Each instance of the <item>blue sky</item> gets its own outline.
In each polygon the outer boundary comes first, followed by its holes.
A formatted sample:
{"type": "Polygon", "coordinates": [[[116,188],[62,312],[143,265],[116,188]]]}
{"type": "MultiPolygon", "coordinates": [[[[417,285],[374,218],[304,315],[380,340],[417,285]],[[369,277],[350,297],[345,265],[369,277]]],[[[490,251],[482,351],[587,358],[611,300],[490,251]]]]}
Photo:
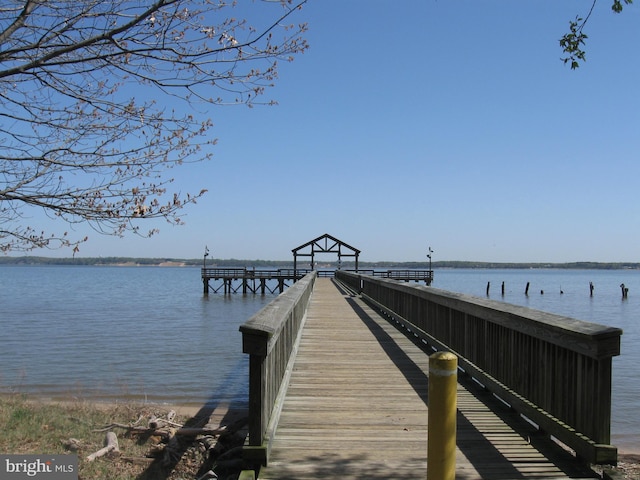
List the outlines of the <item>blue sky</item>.
{"type": "MultiPolygon", "coordinates": [[[[610,11],[610,0],[600,0],[587,27],[587,62],[574,72],[560,61],[559,38],[568,30],[568,21],[589,11],[591,0],[452,1],[438,0],[311,0],[295,19],[309,24],[309,51],[282,67],[277,85],[265,94],[280,104],[274,107],[217,107],[208,113],[216,125],[211,134],[220,139],[211,162],[183,166],[174,171],[176,189],[195,192],[207,187],[208,195],[185,212],[186,225],[176,228],[159,222],[160,234],[150,239],[101,237],[93,231],[78,256],[201,257],[206,244],[215,258],[291,259],[291,249],[327,232],[361,250],[361,261],[425,261],[428,245],[434,249],[433,259],[508,262],[640,261],[640,94],[640,5],[630,5],[619,16],[610,11]]],[[[33,254],[70,256],[65,250],[33,254]]]]}

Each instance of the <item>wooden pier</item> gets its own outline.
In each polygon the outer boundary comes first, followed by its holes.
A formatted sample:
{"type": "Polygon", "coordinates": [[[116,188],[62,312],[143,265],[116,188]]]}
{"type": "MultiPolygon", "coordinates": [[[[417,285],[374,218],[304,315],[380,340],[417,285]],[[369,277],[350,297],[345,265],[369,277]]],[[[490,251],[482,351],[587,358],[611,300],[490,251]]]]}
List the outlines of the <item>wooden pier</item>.
{"type": "Polygon", "coordinates": [[[319,278],[316,271],[305,276],[241,326],[244,353],[249,354],[249,434],[243,455],[261,479],[426,479],[428,427],[428,356],[435,351],[450,351],[458,357],[457,448],[456,478],[465,480],[502,479],[601,478],[590,465],[616,465],[618,451],[610,442],[612,358],[620,353],[620,329],[406,282],[341,271],[335,279],[319,278]]]}
{"type": "Polygon", "coordinates": [[[204,292],[282,293],[241,326],[243,350],[249,357],[248,438],[242,454],[250,469],[242,473],[241,479],[313,480],[322,478],[396,480],[427,478],[427,442],[439,441],[428,436],[429,354],[449,351],[458,358],[456,465],[457,480],[565,479],[601,478],[590,465],[616,465],[617,449],[611,443],[612,358],[619,355],[622,330],[508,304],[432,288],[433,270],[358,270],[359,250],[326,233],[292,250],[294,269],[273,270],[202,268],[204,292]],[[337,253],[339,267],[343,257],[354,257],[356,270],[316,270],[316,254],[337,253]],[[298,269],[298,258],[308,258],[311,270],[298,269]],[[270,290],[266,281],[276,281],[277,286],[270,290]],[[211,280],[221,282],[212,288],[211,280]]]}
{"type": "MultiPolygon", "coordinates": [[[[427,470],[427,422],[428,362],[422,344],[406,336],[391,323],[359,298],[342,289],[332,279],[317,279],[314,287],[275,433],[272,439],[268,465],[259,470],[258,479],[298,480],[336,478],[347,479],[425,479],[427,470]]],[[[462,381],[458,389],[458,438],[456,478],[468,480],[483,479],[598,478],[592,470],[579,462],[564,449],[540,435],[534,427],[472,381],[462,381]]]]}

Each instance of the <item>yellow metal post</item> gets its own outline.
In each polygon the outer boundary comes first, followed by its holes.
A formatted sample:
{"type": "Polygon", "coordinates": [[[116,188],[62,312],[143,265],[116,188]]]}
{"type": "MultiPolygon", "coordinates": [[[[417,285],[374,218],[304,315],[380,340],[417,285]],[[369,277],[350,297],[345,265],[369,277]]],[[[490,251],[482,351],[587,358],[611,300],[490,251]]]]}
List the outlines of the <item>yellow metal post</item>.
{"type": "Polygon", "coordinates": [[[457,390],[457,367],[458,361],[457,356],[449,352],[436,352],[429,357],[428,417],[428,441],[427,480],[455,480],[456,434],[457,390]]]}

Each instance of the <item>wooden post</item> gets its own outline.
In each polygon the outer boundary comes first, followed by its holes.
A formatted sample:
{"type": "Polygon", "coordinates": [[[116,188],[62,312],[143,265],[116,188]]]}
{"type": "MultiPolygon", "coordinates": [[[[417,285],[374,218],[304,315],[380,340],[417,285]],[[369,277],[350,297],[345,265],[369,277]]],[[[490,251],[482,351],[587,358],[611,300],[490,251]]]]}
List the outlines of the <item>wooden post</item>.
{"type": "Polygon", "coordinates": [[[528,296],[529,288],[530,286],[530,282],[527,282],[525,290],[525,295],[528,296]]]}
{"type": "Polygon", "coordinates": [[[623,282],[620,286],[622,291],[622,297],[623,299],[627,298],[628,294],[628,289],[623,282]]]}
{"type": "Polygon", "coordinates": [[[490,282],[487,282],[486,293],[487,296],[489,296],[490,286],[490,282]]]}
{"type": "Polygon", "coordinates": [[[452,353],[440,351],[433,354],[429,357],[428,412],[428,428],[427,480],[455,480],[457,393],[457,371],[458,357],[452,353]]]}
{"type": "Polygon", "coordinates": [[[503,280],[501,288],[501,295],[504,296],[505,294],[505,283],[503,280]]]}

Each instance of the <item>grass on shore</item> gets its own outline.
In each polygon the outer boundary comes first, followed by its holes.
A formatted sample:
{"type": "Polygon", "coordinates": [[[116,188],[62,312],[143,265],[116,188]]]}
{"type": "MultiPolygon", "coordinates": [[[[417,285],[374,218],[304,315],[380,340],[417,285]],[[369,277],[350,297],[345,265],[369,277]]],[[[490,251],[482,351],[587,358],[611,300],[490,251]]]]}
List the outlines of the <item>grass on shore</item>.
{"type": "MultiPolygon", "coordinates": [[[[166,416],[170,408],[151,404],[97,404],[80,400],[71,402],[47,402],[20,394],[0,395],[0,454],[38,454],[43,455],[78,454],[79,480],[172,480],[195,479],[212,467],[210,460],[197,442],[185,449],[179,461],[168,470],[149,454],[155,449],[151,437],[125,435],[126,429],[113,429],[118,438],[120,454],[109,454],[90,462],[85,458],[104,446],[105,432],[94,431],[112,424],[131,425],[144,417],[143,426],[151,415],[161,418],[166,416]],[[70,449],[71,439],[77,439],[78,450],[70,449]]],[[[640,455],[621,455],[618,471],[622,480],[640,479],[640,455]]],[[[225,470],[216,470],[220,479],[237,479],[240,468],[236,464],[225,470]]],[[[180,424],[189,421],[190,415],[179,413],[173,421],[180,424]]],[[[237,441],[228,445],[229,450],[238,445],[237,441]]]]}
{"type": "MultiPolygon", "coordinates": [[[[118,438],[120,454],[111,453],[90,462],[86,457],[104,447],[105,433],[95,431],[111,424],[132,425],[144,417],[143,426],[151,415],[164,418],[170,409],[162,406],[133,404],[98,405],[82,401],[58,403],[30,399],[23,395],[0,396],[0,452],[7,454],[39,454],[43,455],[78,454],[78,478],[82,480],[129,480],[197,478],[198,472],[207,467],[208,453],[195,442],[185,446],[179,459],[169,470],[153,457],[154,437],[135,435],[126,435],[127,429],[113,428],[118,438]]],[[[179,415],[173,421],[181,424],[189,419],[179,415]]]]}

